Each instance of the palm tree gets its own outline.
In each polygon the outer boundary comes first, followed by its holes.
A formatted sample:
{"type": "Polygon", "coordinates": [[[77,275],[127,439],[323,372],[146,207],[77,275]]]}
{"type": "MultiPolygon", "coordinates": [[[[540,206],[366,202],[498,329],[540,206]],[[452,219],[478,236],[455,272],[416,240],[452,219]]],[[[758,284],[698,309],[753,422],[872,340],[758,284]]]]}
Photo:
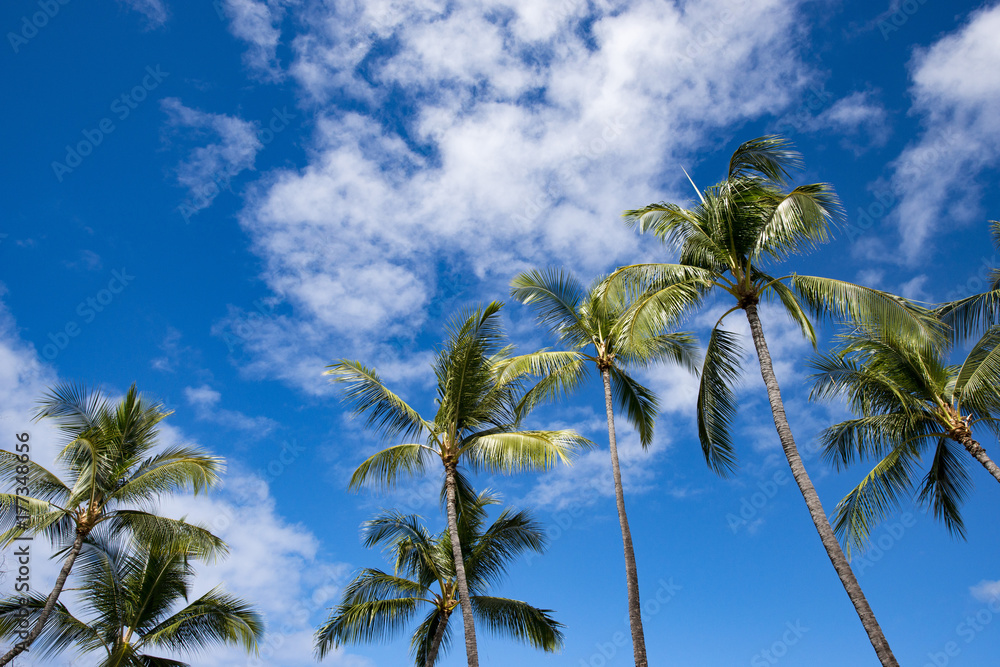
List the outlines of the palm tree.
{"type": "Polygon", "coordinates": [[[847,539],[848,554],[852,545],[863,549],[873,525],[881,522],[911,489],[922,454],[933,440],[937,442],[930,467],[923,478],[918,500],[930,504],[936,518],[943,520],[949,531],[964,537],[964,527],[959,508],[971,485],[959,444],[1000,483],[1000,469],[973,436],[973,425],[979,424],[1000,436],[1000,425],[996,418],[1000,405],[1000,326],[994,326],[978,341],[960,366],[947,366],[941,355],[886,340],[863,327],[842,336],[839,351],[817,357],[812,364],[817,372],[813,397],[846,396],[858,417],[840,423],[826,430],[822,437],[827,457],[839,468],[852,464],[857,459],[869,457],[880,459],[870,473],[840,503],[835,511],[835,530],[847,539]]]}
{"type": "MultiPolygon", "coordinates": [[[[636,562],[626,510],[617,449],[614,408],[624,411],[639,434],[643,449],[651,445],[658,404],[656,396],[626,372],[631,367],[642,368],[664,360],[672,360],[695,370],[693,337],[686,333],[660,333],[645,335],[651,326],[624,328],[627,303],[620,295],[599,296],[598,288],[605,279],[601,276],[586,291],[576,279],[560,270],[551,269],[544,272],[535,270],[518,275],[512,282],[512,296],[525,304],[534,306],[541,322],[563,343],[571,348],[572,359],[560,371],[564,385],[575,386],[592,365],[596,366],[603,383],[610,452],[616,502],[624,550],[630,626],[636,667],[646,667],[647,661],[641,612],[636,562]],[[592,346],[592,353],[581,352],[592,346]]],[[[670,313],[649,309],[646,314],[658,318],[661,329],[676,318],[670,313]]]]}
{"type": "Polygon", "coordinates": [[[840,204],[831,186],[822,183],[798,186],[786,193],[789,169],[800,165],[800,158],[783,138],[772,136],[747,141],[732,154],[726,179],[699,194],[701,200],[689,209],[663,202],[624,212],[626,223],[653,232],[666,243],[680,248],[678,264],[640,264],[621,268],[609,277],[610,284],[624,283],[638,296],[627,318],[644,327],[643,311],[686,299],[693,306],[710,293],[722,291],[734,299],[736,304],[722,315],[712,329],[703,365],[697,402],[699,436],[709,466],[724,476],[735,470],[736,462],[730,431],[738,407],[731,385],[739,376],[742,353],[737,336],[720,328],[727,314],[743,309],[748,320],[781,446],[827,554],[856,609],[882,665],[898,665],[826,517],[819,498],[801,460],[790,429],[759,316],[758,303],[776,299],[814,345],[815,333],[806,311],[876,324],[888,335],[911,341],[941,341],[932,316],[896,296],[855,284],[824,278],[793,275],[774,277],[765,272],[767,262],[777,262],[827,240],[831,222],[841,215],[840,204]]]}
{"type": "Polygon", "coordinates": [[[501,473],[547,469],[559,461],[567,462],[577,450],[591,444],[573,430],[521,430],[519,425],[525,411],[519,409],[527,374],[512,367],[511,348],[504,345],[498,312],[502,304],[493,301],[488,306],[460,314],[448,324],[449,336],[432,367],[437,379],[437,411],[431,419],[425,418],[385,386],[375,370],[355,361],[341,360],[329,365],[325,374],[332,375],[334,381],[346,384],[345,397],[356,413],[367,417],[367,426],[379,432],[383,440],[409,439],[422,441],[392,445],[366,459],[352,475],[349,486],[354,489],[371,484],[393,486],[401,476],[422,473],[435,457],[444,467],[447,515],[460,605],[462,610],[468,666],[479,667],[474,621],[457,517],[456,490],[459,465],[501,473]]]}
{"type": "MultiPolygon", "coordinates": [[[[1000,268],[993,267],[986,277],[990,286],[985,292],[940,305],[937,311],[943,322],[951,327],[953,338],[957,340],[966,340],[981,331],[993,326],[1000,325],[1000,268]]],[[[990,233],[994,246],[1000,250],[1000,221],[989,221],[990,233]]]]}
{"type": "MultiPolygon", "coordinates": [[[[316,635],[317,654],[321,660],[330,650],[343,644],[388,639],[405,628],[422,608],[430,606],[429,611],[412,635],[411,650],[417,667],[433,667],[437,658],[450,644],[449,618],[459,602],[451,538],[447,529],[433,536],[420,523],[420,517],[388,511],[367,522],[364,529],[365,545],[369,548],[384,544],[393,556],[395,570],[390,574],[378,569],[363,569],[344,590],[342,600],[316,635]]],[[[491,525],[485,529],[486,507],[500,502],[494,494],[486,492],[459,502],[458,523],[473,611],[478,620],[495,632],[520,640],[545,651],[554,651],[562,646],[561,624],[551,618],[548,610],[539,609],[521,601],[484,595],[486,591],[503,577],[509,564],[527,550],[541,553],[544,549],[544,531],[527,513],[505,509],[491,525]]]]}
{"type": "Polygon", "coordinates": [[[186,540],[197,553],[210,557],[226,550],[221,540],[202,527],[159,516],[144,510],[164,494],[189,488],[197,493],[217,482],[223,461],[192,447],[174,446],[155,452],[158,423],[170,414],[158,403],[152,403],[142,397],[133,385],[119,403],[112,406],[100,392],[72,385],[59,385],[42,399],[35,419],[52,419],[68,440],[57,459],[66,471],[65,482],[26,455],[0,450],[0,474],[17,488],[18,494],[0,494],[0,543],[5,547],[24,534],[44,535],[67,555],[53,588],[30,633],[0,659],[0,666],[8,663],[31,645],[43,630],[88,535],[98,526],[107,526],[113,534],[130,533],[165,544],[173,539],[186,540]]]}
{"type": "MultiPolygon", "coordinates": [[[[100,529],[88,536],[79,558],[78,578],[83,616],[75,616],[63,603],[58,603],[35,646],[42,658],[52,658],[71,647],[83,653],[104,652],[99,667],[189,667],[188,663],[148,654],[157,650],[184,653],[201,651],[215,644],[236,644],[255,654],[263,632],[263,624],[259,614],[247,603],[216,588],[180,609],[177,604],[188,599],[194,572],[193,560],[202,552],[182,543],[144,545],[136,540],[109,537],[111,531],[100,529]]],[[[12,596],[0,602],[0,637],[13,638],[26,609],[29,618],[36,619],[43,613],[47,602],[41,595],[33,594],[24,599],[12,596]]]]}

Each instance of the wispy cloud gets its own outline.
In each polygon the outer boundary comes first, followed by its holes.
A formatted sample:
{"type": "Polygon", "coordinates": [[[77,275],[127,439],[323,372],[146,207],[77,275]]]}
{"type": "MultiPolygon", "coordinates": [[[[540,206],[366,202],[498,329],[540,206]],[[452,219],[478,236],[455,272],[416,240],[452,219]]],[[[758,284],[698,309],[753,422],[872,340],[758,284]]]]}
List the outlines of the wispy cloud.
{"type": "Polygon", "coordinates": [[[184,392],[188,404],[194,408],[197,418],[204,421],[209,421],[231,429],[249,432],[252,437],[263,437],[279,426],[277,422],[269,418],[261,416],[251,417],[239,412],[218,407],[221,401],[221,394],[207,385],[202,385],[198,387],[185,387],[184,392]]]}
{"type": "Polygon", "coordinates": [[[195,138],[212,137],[215,141],[191,150],[187,158],[177,168],[177,182],[189,190],[189,196],[182,209],[186,217],[211,205],[222,189],[230,189],[230,181],[242,171],[253,168],[256,154],[263,146],[255,123],[232,116],[209,113],[187,107],[177,98],[166,98],[161,101],[161,106],[168,116],[168,125],[178,130],[186,131],[195,138]]]}
{"type": "Polygon", "coordinates": [[[917,50],[910,64],[914,113],[922,116],[926,128],[918,139],[907,147],[894,162],[893,186],[903,195],[893,217],[900,227],[901,244],[908,261],[917,261],[930,246],[926,240],[946,222],[950,225],[967,223],[983,216],[979,204],[982,185],[978,176],[986,170],[996,168],[1000,162],[1000,119],[996,112],[996,101],[1000,96],[1000,42],[995,38],[1000,31],[1000,4],[973,13],[965,25],[926,48],[917,50]]]}

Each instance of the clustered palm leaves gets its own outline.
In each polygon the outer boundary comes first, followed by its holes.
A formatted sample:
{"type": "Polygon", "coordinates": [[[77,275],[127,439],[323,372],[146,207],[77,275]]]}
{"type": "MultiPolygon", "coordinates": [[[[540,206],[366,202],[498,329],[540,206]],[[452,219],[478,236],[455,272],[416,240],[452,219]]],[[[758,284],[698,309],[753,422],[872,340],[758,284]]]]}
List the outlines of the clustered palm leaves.
{"type": "Polygon", "coordinates": [[[43,630],[88,535],[100,526],[114,535],[133,535],[148,542],[167,543],[183,539],[195,553],[211,558],[226,551],[222,541],[203,527],[163,517],[145,510],[162,495],[189,488],[197,494],[217,482],[223,461],[194,448],[183,446],[157,447],[158,424],[169,415],[160,404],[147,401],[132,386],[120,402],[112,405],[100,392],[73,385],[59,385],[42,399],[36,418],[52,420],[68,441],[57,457],[65,472],[64,480],[35,461],[24,461],[14,452],[0,451],[0,474],[9,482],[25,478],[32,497],[0,493],[0,544],[8,545],[21,535],[45,535],[56,548],[65,552],[65,559],[55,584],[27,637],[0,658],[2,666],[27,649],[43,630]]]}
{"type": "MultiPolygon", "coordinates": [[[[40,657],[50,659],[72,648],[81,653],[100,653],[99,667],[189,667],[189,663],[151,653],[185,654],[198,652],[219,643],[240,645],[249,653],[255,653],[263,633],[263,623],[258,613],[247,603],[216,588],[178,609],[178,604],[188,601],[195,562],[203,553],[189,542],[145,543],[135,539],[110,537],[110,530],[98,529],[89,535],[79,556],[78,577],[83,593],[81,604],[84,615],[76,616],[62,603],[57,604],[34,647],[40,657]]],[[[0,636],[13,637],[25,611],[32,622],[41,617],[47,600],[39,595],[29,595],[26,600],[15,597],[0,601],[0,636]]]]}
{"type": "Polygon", "coordinates": [[[349,485],[354,488],[369,484],[392,486],[403,476],[422,473],[433,460],[439,461],[444,471],[448,528],[455,568],[457,592],[462,614],[467,657],[470,667],[479,666],[471,593],[459,531],[457,490],[460,467],[503,474],[529,470],[544,470],[559,462],[566,462],[589,442],[573,430],[530,430],[520,428],[529,402],[524,401],[528,370],[548,367],[548,359],[534,355],[514,359],[511,347],[506,345],[499,317],[501,304],[496,302],[460,314],[449,323],[449,336],[432,366],[435,375],[437,412],[428,419],[387,388],[375,371],[356,361],[341,360],[330,365],[326,373],[347,387],[344,394],[356,413],[366,416],[366,423],[389,442],[403,437],[412,441],[393,445],[369,457],[355,470],[349,485]]]}
{"type": "MultiPolygon", "coordinates": [[[[388,639],[405,629],[424,608],[430,607],[412,635],[410,646],[416,667],[433,667],[438,656],[446,651],[451,642],[450,617],[459,603],[451,538],[448,529],[433,535],[422,525],[418,516],[386,511],[364,525],[365,545],[370,548],[384,544],[395,562],[392,573],[370,568],[363,569],[345,588],[341,601],[316,635],[317,654],[321,660],[332,648],[343,644],[388,639]]],[[[511,563],[527,550],[541,552],[545,546],[544,530],[525,512],[507,508],[486,528],[487,507],[500,502],[495,494],[484,492],[475,497],[468,493],[460,494],[458,523],[473,614],[478,622],[496,633],[520,640],[544,651],[555,651],[563,645],[562,625],[551,618],[549,610],[539,609],[521,601],[487,595],[488,590],[500,581],[511,563]]]]}
{"type": "Polygon", "coordinates": [[[827,455],[838,467],[850,465],[862,457],[879,459],[873,470],[839,503],[835,515],[836,530],[847,538],[848,546],[865,548],[872,526],[884,520],[911,491],[922,454],[933,445],[929,468],[921,481],[918,500],[932,506],[934,516],[942,520],[951,532],[965,536],[960,507],[972,485],[963,448],[1000,483],[1000,470],[973,436],[973,426],[1000,436],[1000,326],[993,326],[977,341],[961,365],[947,365],[940,351],[905,346],[861,328],[841,336],[840,350],[816,358],[812,363],[816,371],[815,396],[847,395],[852,410],[859,415],[827,429],[822,436],[827,455]]]}

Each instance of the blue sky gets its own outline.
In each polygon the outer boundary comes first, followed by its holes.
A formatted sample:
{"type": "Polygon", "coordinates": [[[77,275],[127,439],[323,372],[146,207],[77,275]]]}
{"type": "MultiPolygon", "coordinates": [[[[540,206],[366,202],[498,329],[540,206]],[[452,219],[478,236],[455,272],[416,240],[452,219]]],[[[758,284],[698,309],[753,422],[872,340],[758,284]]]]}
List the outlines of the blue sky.
{"type": "MultiPolygon", "coordinates": [[[[421,479],[391,495],[346,493],[349,472],[379,444],[346,416],[321,370],[335,358],[361,358],[423,411],[433,406],[429,363],[447,317],[461,307],[506,296],[516,271],[556,264],[586,281],[623,263],[672,258],[660,245],[620,224],[620,211],[660,200],[687,202],[692,194],[681,167],[702,187],[717,181],[737,144],[765,133],[784,132],[805,156],[798,182],[832,182],[848,215],[834,242],[789,262],[789,270],[855,281],[936,302],[980,290],[985,268],[1000,265],[985,226],[1000,207],[996,186],[1000,148],[1000,5],[968,2],[799,2],[416,1],[219,0],[215,2],[16,0],[0,8],[4,208],[0,229],[0,426],[9,434],[29,429],[42,459],[56,448],[51,429],[29,421],[34,401],[56,381],[88,381],[117,396],[133,383],[174,410],[163,439],[198,444],[228,458],[227,483],[207,501],[172,498],[163,510],[208,522],[233,545],[229,561],[204,568],[199,587],[219,583],[258,603],[271,627],[261,665],[312,665],[311,636],[354,569],[383,563],[359,544],[358,525],[382,505],[412,509],[440,528],[436,478],[421,479]]],[[[752,356],[740,394],[740,476],[720,481],[703,465],[693,420],[695,381],[671,366],[643,374],[665,403],[654,446],[643,452],[634,433],[621,423],[622,458],[653,665],[873,665],[874,653],[824,553],[785,467],[752,356]]],[[[518,563],[500,593],[550,608],[566,627],[566,648],[552,656],[484,636],[480,648],[487,665],[627,665],[624,572],[605,446],[550,474],[477,480],[502,492],[507,503],[534,510],[551,533],[548,554],[518,563]]],[[[977,487],[964,508],[969,540],[957,541],[916,507],[908,507],[874,534],[882,548],[854,566],[901,665],[983,665],[995,660],[1000,624],[989,604],[1000,592],[995,517],[1000,491],[983,470],[970,466],[977,487]]],[[[765,311],[765,328],[796,436],[828,512],[865,471],[833,472],[812,448],[817,432],[845,415],[842,406],[808,403],[807,345],[782,315],[765,311]]],[[[599,443],[607,441],[597,385],[572,401],[538,412],[536,424],[576,427],[599,443]]],[[[388,646],[350,646],[325,661],[327,665],[404,665],[407,641],[388,646]]],[[[549,344],[526,308],[510,302],[504,310],[511,338],[524,350],[549,344]]],[[[198,665],[247,665],[237,652],[219,650],[196,660],[198,665]]],[[[702,336],[722,311],[713,306],[684,323],[702,336]]],[[[40,589],[56,566],[38,562],[40,589]]],[[[463,664],[462,651],[452,651],[441,665],[463,664]]]]}

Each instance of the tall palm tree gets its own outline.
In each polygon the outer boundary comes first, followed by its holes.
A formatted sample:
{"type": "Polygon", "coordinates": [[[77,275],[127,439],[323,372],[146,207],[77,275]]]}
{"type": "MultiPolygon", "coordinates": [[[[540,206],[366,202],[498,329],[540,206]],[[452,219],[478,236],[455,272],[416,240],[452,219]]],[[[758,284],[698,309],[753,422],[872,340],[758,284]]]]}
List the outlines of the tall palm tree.
{"type": "MultiPolygon", "coordinates": [[[[342,600],[316,635],[317,654],[321,660],[331,649],[343,644],[388,639],[404,629],[421,609],[430,606],[429,611],[412,635],[411,650],[417,667],[433,667],[437,658],[450,644],[449,619],[458,603],[453,551],[448,529],[432,536],[420,522],[420,517],[390,510],[365,523],[365,546],[385,545],[395,561],[392,574],[369,567],[361,571],[344,590],[342,600]]],[[[554,651],[562,646],[561,624],[550,618],[549,610],[539,609],[521,601],[484,595],[488,589],[503,577],[508,566],[525,551],[543,552],[545,539],[544,530],[526,513],[506,508],[489,527],[485,527],[486,507],[500,502],[495,495],[486,492],[459,503],[458,522],[473,611],[478,620],[495,632],[520,640],[545,651],[554,651]]]]}
{"type": "Polygon", "coordinates": [[[835,530],[847,539],[847,551],[852,545],[863,549],[873,525],[882,521],[911,489],[922,453],[935,440],[934,456],[922,482],[918,500],[932,505],[935,517],[943,520],[949,531],[964,537],[964,528],[959,508],[972,484],[961,453],[960,445],[1000,483],[1000,469],[973,436],[973,426],[977,424],[1000,436],[1000,326],[994,326],[977,342],[960,366],[948,366],[940,354],[886,340],[863,327],[842,336],[838,351],[819,356],[811,363],[816,371],[813,397],[847,396],[857,418],[846,420],[826,430],[822,437],[827,457],[840,468],[866,457],[880,459],[870,473],[840,502],[835,512],[835,530]]]}
{"type": "Polygon", "coordinates": [[[572,276],[556,268],[542,272],[535,270],[518,275],[512,282],[512,296],[523,303],[535,307],[541,323],[547,326],[560,342],[571,348],[572,357],[560,370],[564,383],[575,387],[591,365],[597,368],[603,383],[613,481],[624,551],[630,626],[636,667],[646,667],[647,661],[641,614],[636,560],[626,510],[617,448],[614,412],[616,407],[625,413],[639,435],[643,449],[651,445],[658,404],[655,394],[627,373],[630,368],[642,368],[668,359],[695,369],[695,341],[688,333],[663,333],[662,328],[671,324],[678,314],[649,309],[645,313],[656,318],[662,330],[648,336],[649,326],[624,328],[627,303],[621,294],[600,296],[598,289],[605,279],[601,276],[587,290],[572,276]]]}
{"type": "Polygon", "coordinates": [[[186,540],[196,552],[209,557],[226,550],[221,540],[202,527],[158,516],[145,510],[162,495],[189,488],[198,493],[216,482],[223,467],[222,460],[189,446],[171,446],[156,451],[158,425],[168,414],[161,404],[148,401],[132,386],[121,401],[113,406],[100,392],[68,384],[55,387],[42,399],[35,419],[51,419],[68,440],[56,459],[66,472],[64,481],[26,455],[0,450],[0,475],[19,491],[0,495],[0,543],[5,547],[24,534],[47,536],[66,556],[53,588],[30,633],[0,659],[0,665],[5,665],[31,645],[43,630],[88,535],[99,526],[106,526],[115,534],[129,533],[165,543],[173,539],[186,540]]]}
{"type": "Polygon", "coordinates": [[[354,471],[349,486],[353,489],[372,484],[391,486],[402,476],[423,473],[430,462],[437,458],[444,470],[448,524],[455,566],[459,600],[462,610],[468,666],[479,667],[473,614],[457,518],[457,478],[460,465],[500,473],[547,469],[559,461],[567,462],[578,449],[591,443],[572,430],[522,430],[519,425],[525,411],[519,409],[528,373],[512,369],[511,348],[505,345],[499,318],[500,303],[492,302],[485,307],[460,314],[449,323],[449,336],[432,367],[437,379],[436,398],[437,412],[427,419],[386,387],[375,370],[355,361],[341,360],[328,366],[326,373],[346,386],[345,397],[356,413],[367,417],[367,426],[379,432],[383,440],[411,439],[408,443],[392,445],[368,458],[354,471]]]}
{"type": "Polygon", "coordinates": [[[626,223],[654,233],[664,242],[680,249],[679,263],[630,265],[611,274],[609,282],[624,281],[638,296],[629,317],[641,328],[644,309],[664,309],[664,304],[687,299],[692,306],[708,293],[723,292],[736,302],[714,325],[705,354],[697,403],[699,435],[708,464],[722,476],[733,472],[736,462],[730,431],[738,407],[731,385],[739,376],[742,355],[737,336],[720,328],[726,316],[742,309],[748,321],[781,446],[827,554],[839,576],[883,665],[898,665],[826,517],[817,494],[798,453],[788,422],[758,311],[760,301],[776,300],[815,345],[815,333],[806,311],[877,324],[886,334],[910,341],[941,341],[932,316],[898,297],[855,284],[824,278],[795,275],[775,277],[766,273],[768,262],[778,262],[827,240],[831,223],[841,215],[840,204],[831,186],[822,183],[798,186],[786,192],[790,168],[799,167],[800,157],[783,138],[772,136],[747,141],[733,153],[725,180],[699,193],[700,201],[689,209],[663,202],[624,212],[626,223]],[[691,288],[696,288],[699,296],[689,298],[691,288]]]}
{"type": "MultiPolygon", "coordinates": [[[[217,588],[178,609],[178,604],[187,601],[195,572],[193,562],[201,552],[176,541],[166,544],[145,545],[137,540],[109,537],[110,531],[99,529],[89,535],[80,554],[80,566],[74,576],[78,578],[82,616],[76,616],[62,603],[57,604],[36,645],[40,657],[52,658],[71,647],[82,653],[104,652],[99,667],[190,667],[186,662],[150,655],[149,651],[197,652],[217,644],[240,644],[247,652],[256,654],[263,631],[262,618],[249,604],[217,588]]],[[[29,618],[39,618],[46,605],[46,598],[33,593],[25,600],[15,596],[0,601],[0,637],[13,638],[26,609],[29,618]]]]}

